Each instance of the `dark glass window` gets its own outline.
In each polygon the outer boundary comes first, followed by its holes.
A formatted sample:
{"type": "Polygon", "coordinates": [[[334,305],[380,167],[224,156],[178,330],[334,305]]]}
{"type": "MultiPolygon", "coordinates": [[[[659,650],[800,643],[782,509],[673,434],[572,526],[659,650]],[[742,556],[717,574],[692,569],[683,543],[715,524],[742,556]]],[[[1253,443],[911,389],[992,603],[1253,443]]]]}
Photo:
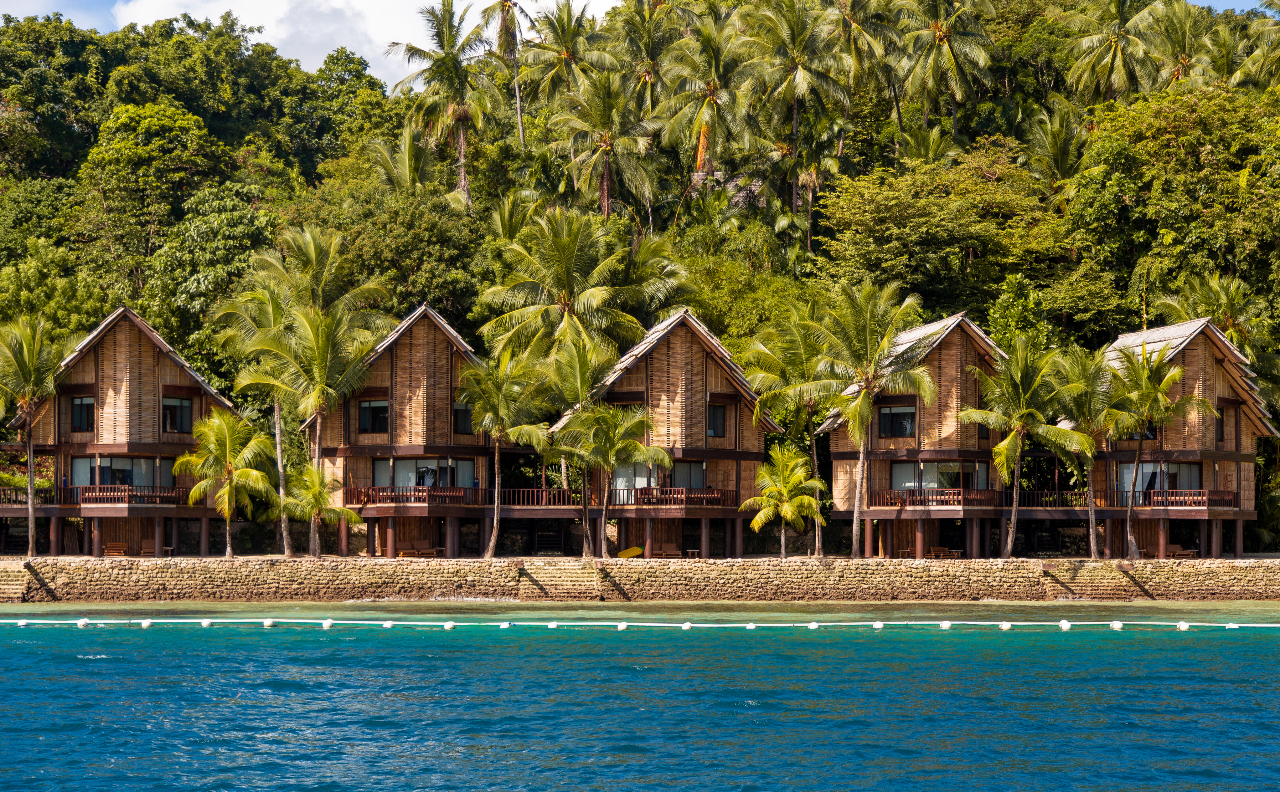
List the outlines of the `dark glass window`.
{"type": "Polygon", "coordinates": [[[977,435],[979,440],[986,440],[990,439],[990,428],[986,425],[982,424],[978,424],[977,435]]]}
{"type": "Polygon", "coordinates": [[[679,488],[704,489],[705,485],[704,467],[702,461],[693,461],[691,462],[675,462],[672,469],[672,486],[679,488]]]}
{"type": "Polygon", "coordinates": [[[169,433],[182,433],[187,434],[191,433],[192,415],[192,400],[188,398],[163,397],[162,402],[162,431],[169,433]]]}
{"type": "Polygon", "coordinates": [[[1225,417],[1220,414],[1215,419],[1215,433],[1216,441],[1221,442],[1225,442],[1225,417]]]}
{"type": "Polygon", "coordinates": [[[915,436],[915,422],[916,412],[914,406],[902,406],[898,407],[882,407],[880,410],[879,437],[905,438],[915,436]]]}
{"type": "Polygon", "coordinates": [[[470,435],[474,434],[472,422],[472,413],[470,405],[459,403],[455,403],[453,407],[453,430],[454,434],[465,435],[470,435]]]}
{"type": "Polygon", "coordinates": [[[374,434],[387,433],[389,429],[389,412],[388,401],[384,400],[359,401],[359,410],[358,432],[362,434],[374,434]]]}
{"type": "Polygon", "coordinates": [[[710,404],[707,410],[707,437],[726,437],[726,405],[710,404]]]}
{"type": "Polygon", "coordinates": [[[71,432],[90,432],[94,430],[94,397],[73,397],[71,401],[71,432]]]}

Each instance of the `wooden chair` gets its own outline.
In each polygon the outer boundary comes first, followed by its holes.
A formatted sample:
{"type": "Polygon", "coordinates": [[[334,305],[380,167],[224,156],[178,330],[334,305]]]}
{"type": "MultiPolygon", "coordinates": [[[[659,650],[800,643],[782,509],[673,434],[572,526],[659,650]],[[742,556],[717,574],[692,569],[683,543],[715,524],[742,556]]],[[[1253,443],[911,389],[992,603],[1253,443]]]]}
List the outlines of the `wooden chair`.
{"type": "Polygon", "coordinates": [[[120,542],[116,543],[106,543],[105,548],[104,555],[110,557],[123,557],[127,555],[127,543],[120,542]]]}
{"type": "Polygon", "coordinates": [[[1199,557],[1198,551],[1191,549],[1183,548],[1179,545],[1171,544],[1167,546],[1167,557],[1174,559],[1194,559],[1199,557]]]}
{"type": "Polygon", "coordinates": [[[413,541],[411,546],[418,555],[418,557],[443,557],[445,554],[445,548],[434,546],[433,542],[423,540],[413,541]]]}
{"type": "Polygon", "coordinates": [[[172,555],[172,548],[163,546],[160,548],[160,552],[157,556],[155,543],[155,539],[145,539],[141,541],[140,556],[145,557],[168,557],[172,555]]]}
{"type": "Polygon", "coordinates": [[[960,559],[960,551],[954,551],[946,547],[930,547],[929,552],[926,557],[932,559],[960,559]]]}
{"type": "Polygon", "coordinates": [[[664,543],[652,552],[652,558],[681,558],[681,553],[676,544],[672,543],[664,543]]]}

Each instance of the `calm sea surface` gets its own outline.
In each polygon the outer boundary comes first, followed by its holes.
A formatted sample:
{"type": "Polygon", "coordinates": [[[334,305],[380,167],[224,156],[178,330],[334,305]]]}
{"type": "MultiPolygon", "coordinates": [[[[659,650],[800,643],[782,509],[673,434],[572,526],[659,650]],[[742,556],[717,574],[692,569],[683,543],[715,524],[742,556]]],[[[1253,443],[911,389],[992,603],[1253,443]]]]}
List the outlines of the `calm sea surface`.
{"type": "MultiPolygon", "coordinates": [[[[1273,790],[1280,787],[1280,630],[1150,629],[954,628],[725,629],[479,628],[278,627],[156,624],[146,631],[136,626],[0,626],[0,790],[669,790],[1273,790]]],[[[436,619],[609,619],[725,622],[848,619],[1175,620],[1280,622],[1280,607],[1241,604],[876,606],[557,608],[499,605],[389,603],[297,606],[2,606],[0,618],[201,617],[436,619]]]]}

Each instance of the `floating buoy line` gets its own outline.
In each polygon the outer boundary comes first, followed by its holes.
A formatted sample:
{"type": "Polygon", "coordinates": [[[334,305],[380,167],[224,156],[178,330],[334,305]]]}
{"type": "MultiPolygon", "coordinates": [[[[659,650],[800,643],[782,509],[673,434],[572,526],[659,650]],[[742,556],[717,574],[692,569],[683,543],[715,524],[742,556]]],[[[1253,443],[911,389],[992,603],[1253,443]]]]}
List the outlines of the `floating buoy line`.
{"type": "Polygon", "coordinates": [[[256,625],[268,629],[280,626],[316,626],[326,631],[338,626],[396,628],[437,628],[447,631],[463,628],[495,628],[530,627],[547,629],[570,628],[610,628],[621,631],[637,628],[670,628],[685,631],[705,629],[730,629],[799,628],[813,630],[836,628],[869,628],[878,633],[887,627],[932,628],[947,631],[960,627],[995,628],[1003,632],[1019,628],[1057,628],[1064,633],[1078,627],[1101,627],[1113,630],[1171,628],[1177,631],[1188,631],[1194,628],[1215,628],[1236,629],[1247,628],[1280,629],[1280,623],[1254,623],[1166,621],[1072,621],[1064,619],[1057,621],[919,621],[856,621],[747,623],[640,622],[618,621],[424,621],[246,618],[191,618],[92,619],[83,617],[78,619],[0,619],[0,626],[72,625],[79,628],[113,626],[134,626],[143,629],[161,625],[197,625],[204,629],[219,625],[256,625]]]}

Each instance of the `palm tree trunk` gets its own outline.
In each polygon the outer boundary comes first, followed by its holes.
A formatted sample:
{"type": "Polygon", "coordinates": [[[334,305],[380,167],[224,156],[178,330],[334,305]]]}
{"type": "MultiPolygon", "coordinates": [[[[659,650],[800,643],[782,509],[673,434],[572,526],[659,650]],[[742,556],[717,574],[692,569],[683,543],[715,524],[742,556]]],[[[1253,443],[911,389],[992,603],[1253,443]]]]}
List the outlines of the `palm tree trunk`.
{"type": "Polygon", "coordinates": [[[32,558],[36,557],[36,532],[34,492],[33,419],[33,412],[29,411],[25,421],[26,425],[27,475],[28,546],[28,556],[32,558]]]}
{"type": "Polygon", "coordinates": [[[589,505],[589,483],[586,469],[584,467],[582,482],[582,522],[584,531],[583,548],[583,559],[593,557],[594,552],[590,534],[589,505]]]}
{"type": "MultiPolygon", "coordinates": [[[[234,514],[234,508],[232,507],[228,514],[224,516],[226,545],[225,558],[230,559],[234,557],[232,546],[231,526],[234,514]]],[[[228,503],[234,503],[234,499],[229,496],[228,503]]]]}
{"type": "MultiPolygon", "coordinates": [[[[602,506],[601,533],[599,539],[601,546],[601,558],[610,558],[608,551],[607,544],[607,521],[608,509],[611,498],[612,486],[603,487],[604,493],[602,500],[602,506]]],[[[609,469],[607,479],[608,483],[613,481],[613,470],[609,469]]]]}
{"type": "Polygon", "coordinates": [[[896,85],[891,79],[890,84],[891,92],[896,114],[897,124],[900,134],[905,133],[900,106],[900,101],[898,93],[896,90],[896,85]]]}
{"type": "Polygon", "coordinates": [[[1007,559],[1011,557],[1015,541],[1020,497],[1020,478],[1022,463],[1022,457],[1020,453],[1015,463],[1015,470],[1013,480],[1013,492],[1012,513],[1007,535],[1001,554],[1001,559],[1007,559]]]}
{"type": "Polygon", "coordinates": [[[286,478],[282,447],[282,429],[281,406],[278,400],[274,403],[274,418],[275,444],[278,478],[278,493],[280,504],[280,525],[282,536],[282,547],[285,557],[293,557],[293,552],[290,534],[290,524],[288,515],[284,510],[284,504],[286,492],[286,478]]]}
{"type": "Polygon", "coordinates": [[[845,105],[843,122],[837,149],[837,160],[842,156],[845,142],[847,121],[850,113],[850,106],[847,102],[845,105]]]}
{"type": "Polygon", "coordinates": [[[516,48],[517,52],[513,54],[512,58],[513,72],[513,82],[516,106],[516,118],[520,143],[522,150],[525,148],[525,135],[522,117],[522,101],[519,80],[518,51],[518,45],[516,48]]]}
{"type": "Polygon", "coordinates": [[[951,98],[952,110],[952,133],[953,139],[958,133],[958,123],[957,119],[958,111],[958,103],[954,97],[951,98]]]}
{"type": "Polygon", "coordinates": [[[1100,557],[1097,544],[1094,488],[1091,475],[1092,470],[1086,471],[1090,547],[1091,559],[1096,560],[1100,557]]]}
{"type": "MultiPolygon", "coordinates": [[[[791,155],[798,160],[799,157],[798,122],[798,99],[793,99],[792,131],[792,136],[794,149],[791,155]]],[[[792,178],[791,210],[793,214],[798,210],[798,171],[792,178]]]]}
{"type": "Polygon", "coordinates": [[[1138,434],[1137,449],[1131,479],[1131,483],[1126,511],[1126,528],[1127,556],[1129,560],[1137,560],[1139,556],[1139,551],[1136,544],[1133,522],[1136,493],[1136,484],[1140,467],[1143,438],[1145,431],[1145,425],[1138,434]]]}
{"type": "Polygon", "coordinates": [[[861,506],[864,490],[864,480],[866,453],[866,439],[865,435],[860,438],[858,462],[855,475],[855,494],[853,512],[853,525],[851,558],[856,558],[860,556],[862,522],[861,517],[861,506]]]}
{"type": "Polygon", "coordinates": [[[695,171],[702,172],[707,163],[706,156],[709,140],[709,127],[705,123],[700,126],[698,144],[696,154],[695,171]]]}
{"type": "Polygon", "coordinates": [[[560,458],[560,466],[562,478],[561,489],[569,489],[568,471],[567,460],[563,457],[560,458]]]}
{"type": "Polygon", "coordinates": [[[602,213],[607,220],[610,213],[610,191],[611,171],[609,159],[609,154],[604,155],[604,165],[600,183],[600,191],[599,198],[602,213]]]}
{"type": "Polygon", "coordinates": [[[459,124],[457,136],[458,166],[457,179],[457,190],[463,194],[466,205],[470,207],[472,202],[466,168],[466,139],[464,126],[459,124]]]}
{"type": "Polygon", "coordinates": [[[319,559],[321,555],[319,532],[319,528],[320,518],[318,513],[311,518],[310,524],[309,545],[309,554],[314,558],[319,559]]]}
{"type": "Polygon", "coordinates": [[[786,551],[786,522],[784,521],[781,527],[781,550],[780,557],[783,561],[787,558],[786,551]]]}
{"type": "Polygon", "coordinates": [[[322,437],[321,432],[323,412],[318,410],[315,415],[316,420],[315,439],[312,456],[314,467],[319,468],[321,453],[321,441],[322,437]]]}
{"type": "Polygon", "coordinates": [[[494,437],[494,486],[493,523],[490,538],[483,557],[487,559],[493,559],[496,553],[497,539],[500,526],[501,474],[500,461],[500,438],[494,437]]]}
{"type": "MultiPolygon", "coordinates": [[[[308,553],[315,558],[320,558],[318,527],[318,517],[313,516],[310,525],[308,553]]],[[[313,462],[316,469],[320,470],[320,464],[322,445],[322,436],[321,432],[323,416],[323,410],[316,412],[316,439],[313,462]]]]}
{"type": "Polygon", "coordinates": [[[811,185],[807,187],[807,213],[806,236],[806,250],[811,252],[811,237],[812,209],[814,190],[811,185]]]}
{"type": "MultiPolygon", "coordinates": [[[[813,426],[813,410],[812,405],[807,405],[808,416],[807,421],[812,469],[812,476],[818,478],[816,448],[816,439],[813,426]]],[[[822,557],[824,553],[821,532],[821,525],[816,517],[813,521],[814,539],[814,557],[822,557]]]]}

